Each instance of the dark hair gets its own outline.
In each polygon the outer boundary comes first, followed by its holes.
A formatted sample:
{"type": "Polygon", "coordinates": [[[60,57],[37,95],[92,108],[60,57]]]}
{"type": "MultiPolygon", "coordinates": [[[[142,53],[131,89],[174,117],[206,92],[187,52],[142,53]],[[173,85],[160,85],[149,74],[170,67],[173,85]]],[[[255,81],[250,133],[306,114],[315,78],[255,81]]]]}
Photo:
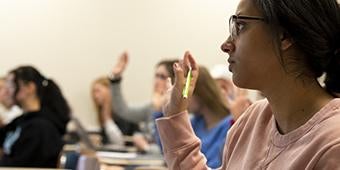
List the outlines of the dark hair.
{"type": "Polygon", "coordinates": [[[325,87],[330,93],[340,92],[340,80],[336,77],[340,75],[340,54],[339,50],[340,46],[340,13],[339,6],[336,0],[253,0],[262,13],[265,20],[271,28],[275,43],[279,48],[280,44],[280,40],[279,35],[282,34],[286,37],[292,39],[295,48],[302,54],[302,58],[293,57],[293,59],[289,60],[283,59],[279,50],[280,60],[286,71],[291,71],[295,73],[299,76],[306,75],[309,77],[317,78],[326,73],[325,87]],[[288,69],[287,64],[292,63],[298,63],[300,64],[288,69]],[[302,62],[304,65],[300,66],[302,62]]]}
{"type": "Polygon", "coordinates": [[[230,112],[228,108],[227,108],[223,99],[222,93],[220,93],[220,91],[219,87],[216,82],[210,74],[206,67],[200,65],[199,70],[199,74],[194,92],[193,94],[198,97],[198,99],[200,102],[200,104],[204,104],[207,107],[214,113],[218,115],[223,117],[229,115],[230,112]]]}
{"type": "Polygon", "coordinates": [[[14,82],[17,88],[16,89],[15,96],[19,90],[19,81],[26,83],[32,82],[35,84],[37,91],[37,95],[40,101],[41,105],[41,109],[47,109],[51,112],[45,112],[50,114],[45,114],[46,118],[50,120],[54,123],[59,123],[63,124],[58,126],[57,127],[62,134],[64,134],[66,130],[66,125],[70,118],[70,114],[71,110],[67,102],[63,96],[61,91],[57,84],[53,80],[45,78],[38,70],[31,66],[22,66],[15,69],[10,72],[14,75],[14,82]]]}
{"type": "Polygon", "coordinates": [[[160,61],[156,66],[159,67],[159,66],[164,65],[167,71],[168,72],[171,79],[172,84],[174,82],[175,74],[173,70],[173,65],[174,63],[180,61],[178,60],[164,60],[160,61]]]}

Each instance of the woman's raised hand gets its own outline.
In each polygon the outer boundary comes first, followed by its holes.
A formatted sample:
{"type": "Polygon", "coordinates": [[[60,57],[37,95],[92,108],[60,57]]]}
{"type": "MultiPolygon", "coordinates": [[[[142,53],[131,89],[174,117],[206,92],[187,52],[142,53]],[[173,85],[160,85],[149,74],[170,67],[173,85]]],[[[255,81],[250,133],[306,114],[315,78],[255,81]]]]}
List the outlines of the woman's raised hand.
{"type": "Polygon", "coordinates": [[[183,60],[180,60],[180,62],[173,65],[173,67],[175,74],[175,79],[174,84],[175,85],[171,86],[171,81],[168,82],[169,89],[168,92],[168,100],[164,106],[163,108],[163,112],[165,116],[170,116],[184,111],[187,110],[189,101],[190,100],[194,90],[198,76],[199,72],[199,67],[194,59],[188,50],[184,55],[183,60]],[[183,90],[187,81],[187,77],[186,77],[190,67],[191,69],[191,79],[189,87],[188,95],[187,97],[183,97],[183,90]]]}
{"type": "Polygon", "coordinates": [[[128,63],[128,54],[129,53],[125,52],[121,54],[119,58],[117,63],[116,64],[113,68],[112,71],[112,75],[116,77],[120,77],[124,71],[128,63]]]}

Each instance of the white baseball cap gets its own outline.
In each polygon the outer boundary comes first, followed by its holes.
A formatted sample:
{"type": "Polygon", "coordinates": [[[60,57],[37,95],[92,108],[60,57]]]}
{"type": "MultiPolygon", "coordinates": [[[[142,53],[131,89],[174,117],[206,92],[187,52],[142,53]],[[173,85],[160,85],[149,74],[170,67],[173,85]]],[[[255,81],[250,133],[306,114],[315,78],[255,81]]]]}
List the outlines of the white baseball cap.
{"type": "Polygon", "coordinates": [[[216,79],[220,79],[231,80],[232,78],[232,74],[228,69],[228,65],[226,64],[217,64],[219,65],[215,65],[211,70],[210,68],[210,73],[213,78],[216,79]]]}

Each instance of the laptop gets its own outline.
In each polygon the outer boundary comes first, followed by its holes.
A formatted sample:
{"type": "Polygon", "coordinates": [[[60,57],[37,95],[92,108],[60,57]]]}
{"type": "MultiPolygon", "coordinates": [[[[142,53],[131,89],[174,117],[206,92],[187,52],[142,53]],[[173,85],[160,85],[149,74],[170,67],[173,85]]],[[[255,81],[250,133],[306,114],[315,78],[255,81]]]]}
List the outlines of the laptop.
{"type": "Polygon", "coordinates": [[[84,143],[85,147],[91,150],[98,151],[105,151],[122,152],[128,152],[125,146],[113,145],[107,145],[99,146],[99,147],[93,143],[93,142],[90,138],[88,133],[84,127],[79,120],[79,119],[73,116],[72,115],[71,121],[73,121],[75,126],[76,126],[76,132],[79,137],[81,142],[84,143]]]}
{"type": "Polygon", "coordinates": [[[88,134],[87,133],[87,132],[84,127],[79,120],[79,119],[73,116],[72,117],[71,121],[73,121],[76,127],[76,132],[80,139],[80,141],[84,143],[87,148],[92,150],[96,150],[96,146],[94,145],[90,139],[88,134]]]}

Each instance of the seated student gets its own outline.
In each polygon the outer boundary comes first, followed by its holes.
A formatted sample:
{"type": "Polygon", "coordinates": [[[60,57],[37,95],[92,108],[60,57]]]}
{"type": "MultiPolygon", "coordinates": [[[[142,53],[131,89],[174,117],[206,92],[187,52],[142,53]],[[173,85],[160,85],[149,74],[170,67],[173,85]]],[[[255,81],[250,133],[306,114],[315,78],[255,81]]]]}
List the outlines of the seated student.
{"type": "Polygon", "coordinates": [[[22,114],[22,110],[16,105],[14,105],[14,102],[12,98],[10,97],[12,96],[9,88],[6,82],[6,78],[5,77],[1,77],[0,80],[0,105],[1,103],[3,107],[4,105],[4,110],[1,110],[0,117],[0,128],[5,126],[8,124],[17,117],[21,115],[22,114]]]}
{"type": "Polygon", "coordinates": [[[112,105],[111,87],[110,80],[106,77],[102,77],[95,80],[92,86],[92,96],[97,112],[99,123],[101,128],[102,144],[115,144],[124,145],[123,135],[132,136],[136,132],[140,130],[137,124],[129,122],[123,119],[118,115],[113,112],[112,105]]]}
{"type": "Polygon", "coordinates": [[[0,142],[3,150],[3,154],[0,160],[0,166],[33,167],[57,167],[60,151],[62,150],[63,144],[62,137],[65,133],[66,125],[69,120],[70,114],[70,109],[58,86],[56,85],[54,81],[45,77],[37,70],[31,66],[21,66],[11,71],[8,76],[8,80],[14,93],[12,97],[18,105],[22,108],[24,113],[1,130],[0,135],[0,142]]]}
{"type": "MultiPolygon", "coordinates": [[[[225,141],[225,137],[233,122],[233,118],[225,104],[225,101],[221,92],[218,86],[206,68],[200,65],[199,70],[199,74],[194,92],[192,97],[189,103],[188,111],[193,114],[191,119],[191,123],[193,130],[198,138],[202,141],[201,145],[201,149],[202,153],[206,156],[207,160],[207,164],[212,168],[216,168],[220,166],[222,161],[223,145],[225,141]]],[[[154,118],[161,118],[160,114],[154,113],[154,118]]],[[[159,137],[156,133],[156,141],[159,141],[159,137]]]]}
{"type": "Polygon", "coordinates": [[[160,152],[158,147],[153,140],[152,133],[153,126],[152,113],[154,112],[161,111],[161,108],[165,100],[165,96],[164,95],[166,91],[167,77],[173,79],[174,75],[172,67],[173,63],[178,60],[163,60],[159,62],[156,66],[154,82],[152,99],[145,104],[140,106],[131,106],[125,101],[121,91],[121,83],[122,75],[128,63],[128,53],[123,53],[119,58],[119,59],[112,71],[111,80],[111,84],[112,96],[114,96],[112,99],[112,103],[114,111],[121,117],[126,120],[136,123],[142,124],[141,129],[141,133],[134,135],[134,143],[137,147],[139,149],[144,152],[154,153],[158,153],[160,152]]]}
{"type": "MultiPolygon", "coordinates": [[[[314,0],[310,1],[302,0],[240,0],[235,15],[231,16],[229,21],[230,35],[220,48],[229,55],[229,69],[233,74],[233,81],[239,87],[260,90],[266,98],[250,106],[229,131],[224,151],[221,170],[285,169],[294,170],[339,170],[340,140],[340,98],[335,98],[334,93],[339,93],[340,81],[340,7],[336,0],[314,0]],[[324,88],[318,80],[324,73],[326,77],[324,88]]],[[[200,151],[200,141],[195,135],[190,125],[188,115],[186,110],[198,76],[198,66],[189,52],[184,55],[184,64],[174,64],[176,78],[169,102],[164,107],[165,118],[157,119],[157,125],[162,141],[165,158],[170,169],[196,169],[205,170],[210,169],[206,164],[206,159],[200,151]],[[192,69],[192,79],[188,98],[182,98],[181,94],[189,65],[192,69]]]]}

